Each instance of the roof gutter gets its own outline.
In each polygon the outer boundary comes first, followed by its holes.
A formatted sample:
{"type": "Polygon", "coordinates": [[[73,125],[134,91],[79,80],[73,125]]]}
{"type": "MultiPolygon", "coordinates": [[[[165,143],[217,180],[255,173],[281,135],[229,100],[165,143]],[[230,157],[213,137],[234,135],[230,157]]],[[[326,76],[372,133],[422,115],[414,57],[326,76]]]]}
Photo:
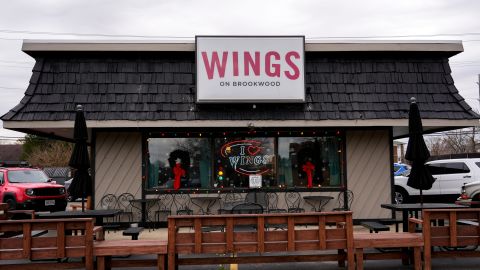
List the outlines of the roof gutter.
{"type": "MultiPolygon", "coordinates": [[[[137,41],[125,40],[119,41],[101,40],[24,40],[21,50],[30,55],[40,52],[144,52],[191,52],[195,51],[195,44],[194,40],[162,41],[137,41]]],[[[310,52],[446,52],[453,55],[463,52],[463,46],[461,41],[452,41],[444,40],[440,41],[430,40],[419,41],[415,40],[377,40],[373,41],[357,40],[327,41],[313,40],[305,40],[305,51],[310,52]]]]}

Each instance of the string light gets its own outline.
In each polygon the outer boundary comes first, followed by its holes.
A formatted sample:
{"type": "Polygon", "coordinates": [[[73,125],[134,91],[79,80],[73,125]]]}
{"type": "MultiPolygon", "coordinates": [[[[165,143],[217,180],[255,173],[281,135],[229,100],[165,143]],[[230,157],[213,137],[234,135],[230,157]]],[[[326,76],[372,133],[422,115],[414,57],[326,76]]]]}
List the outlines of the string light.
{"type": "MultiPolygon", "coordinates": [[[[247,136],[258,135],[265,136],[272,135],[279,136],[283,135],[294,136],[317,136],[321,134],[324,136],[331,136],[342,137],[342,130],[327,130],[319,132],[306,129],[308,130],[283,130],[259,131],[255,130],[235,131],[229,131],[207,132],[206,134],[211,137],[230,138],[240,135],[247,136]]],[[[155,134],[159,134],[157,136],[169,138],[170,137],[189,137],[197,135],[201,137],[205,136],[205,132],[179,132],[175,131],[175,132],[148,133],[150,137],[146,139],[148,143],[153,138],[155,138],[155,134]]]]}

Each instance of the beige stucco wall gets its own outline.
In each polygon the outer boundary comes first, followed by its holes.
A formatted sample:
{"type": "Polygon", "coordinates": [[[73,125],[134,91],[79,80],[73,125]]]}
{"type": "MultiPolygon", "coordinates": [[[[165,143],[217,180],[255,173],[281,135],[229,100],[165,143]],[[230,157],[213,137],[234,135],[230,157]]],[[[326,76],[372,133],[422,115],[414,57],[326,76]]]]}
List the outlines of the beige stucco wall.
{"type": "MultiPolygon", "coordinates": [[[[348,188],[353,191],[355,196],[352,208],[354,212],[354,218],[390,218],[390,211],[380,208],[380,204],[391,202],[390,185],[390,146],[388,130],[382,130],[362,130],[346,132],[346,155],[348,188]]],[[[141,144],[141,134],[137,132],[98,132],[96,138],[95,157],[95,207],[99,208],[100,198],[105,194],[110,193],[118,195],[124,192],[130,192],[137,198],[141,198],[142,161],[141,144]]],[[[338,207],[337,192],[329,192],[313,193],[305,192],[302,196],[311,195],[327,195],[335,198],[326,205],[325,210],[338,207]]],[[[279,207],[285,207],[282,194],[279,198],[279,207]]],[[[308,203],[305,207],[309,209],[308,203]]]]}
{"type": "Polygon", "coordinates": [[[390,144],[388,130],[368,130],[348,131],[346,134],[346,158],[347,168],[348,188],[354,192],[354,201],[352,207],[354,214],[353,218],[388,218],[392,215],[390,211],[379,207],[383,203],[391,203],[391,171],[390,144]]]}
{"type": "Polygon", "coordinates": [[[137,132],[96,132],[95,157],[95,208],[99,208],[101,196],[109,193],[119,195],[125,192],[129,192],[137,198],[141,198],[142,162],[142,150],[141,133],[137,132]]]}

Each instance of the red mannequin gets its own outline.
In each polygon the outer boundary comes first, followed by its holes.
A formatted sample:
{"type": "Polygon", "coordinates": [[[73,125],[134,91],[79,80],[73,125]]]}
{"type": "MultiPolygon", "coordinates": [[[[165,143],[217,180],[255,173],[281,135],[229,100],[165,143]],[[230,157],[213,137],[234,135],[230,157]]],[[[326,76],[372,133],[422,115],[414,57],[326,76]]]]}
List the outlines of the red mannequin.
{"type": "Polygon", "coordinates": [[[309,161],[308,161],[302,166],[302,170],[307,174],[307,182],[308,180],[307,187],[309,188],[313,187],[313,171],[315,170],[315,166],[309,161]]]}
{"type": "Polygon", "coordinates": [[[180,188],[181,184],[181,177],[184,176],[185,176],[186,172],[181,166],[181,163],[176,163],[175,167],[173,168],[174,180],[174,189],[177,190],[180,188]]]}

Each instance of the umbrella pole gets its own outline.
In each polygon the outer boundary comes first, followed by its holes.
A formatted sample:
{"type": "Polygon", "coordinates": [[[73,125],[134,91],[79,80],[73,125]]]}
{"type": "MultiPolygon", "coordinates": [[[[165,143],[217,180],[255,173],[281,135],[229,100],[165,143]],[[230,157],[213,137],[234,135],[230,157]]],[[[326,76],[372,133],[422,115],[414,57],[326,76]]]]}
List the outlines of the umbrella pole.
{"type": "Polygon", "coordinates": [[[85,187],[86,186],[82,185],[82,195],[83,193],[82,200],[82,212],[85,212],[85,205],[84,207],[85,201],[85,187]]]}
{"type": "Polygon", "coordinates": [[[420,189],[420,204],[423,205],[423,198],[422,189],[420,189]]]}

